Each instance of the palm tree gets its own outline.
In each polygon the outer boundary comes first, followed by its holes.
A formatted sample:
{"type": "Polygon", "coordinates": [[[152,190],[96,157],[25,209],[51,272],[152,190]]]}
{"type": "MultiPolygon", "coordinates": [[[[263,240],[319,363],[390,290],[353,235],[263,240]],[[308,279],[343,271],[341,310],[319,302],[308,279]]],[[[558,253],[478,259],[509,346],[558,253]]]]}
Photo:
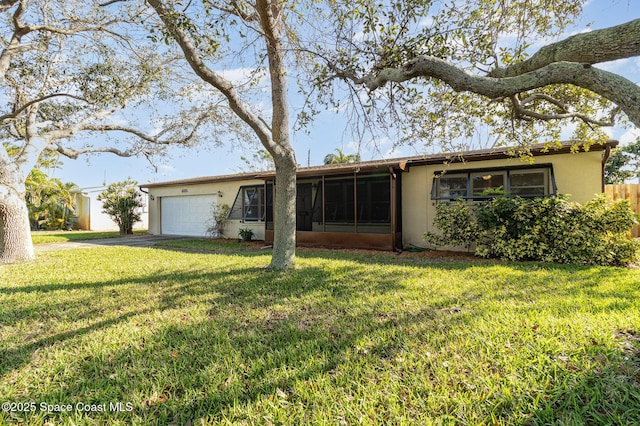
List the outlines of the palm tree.
{"type": "Polygon", "coordinates": [[[61,227],[66,227],[67,218],[67,214],[74,214],[76,206],[76,191],[78,188],[75,184],[70,182],[66,183],[60,183],[58,190],[58,201],[62,209],[61,227]]]}
{"type": "Polygon", "coordinates": [[[331,153],[325,156],[324,161],[324,165],[333,164],[337,164],[354,163],[360,161],[360,154],[352,154],[346,155],[341,149],[337,148],[334,150],[338,153],[336,154],[331,153]]]}

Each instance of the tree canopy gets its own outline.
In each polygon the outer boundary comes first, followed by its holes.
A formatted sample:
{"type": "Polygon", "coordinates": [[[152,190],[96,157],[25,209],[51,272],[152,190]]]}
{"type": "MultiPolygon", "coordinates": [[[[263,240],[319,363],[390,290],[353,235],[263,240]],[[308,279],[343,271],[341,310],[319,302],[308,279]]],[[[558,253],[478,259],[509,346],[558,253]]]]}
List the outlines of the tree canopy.
{"type": "MultiPolygon", "coordinates": [[[[548,0],[499,2],[482,0],[460,1],[417,0],[376,2],[359,0],[347,5],[330,3],[335,32],[333,44],[318,44],[310,48],[318,58],[316,87],[329,82],[347,82],[358,96],[351,104],[360,106],[364,112],[376,114],[378,125],[400,123],[400,133],[406,142],[424,141],[449,146],[455,141],[466,140],[478,135],[478,128],[485,128],[495,143],[527,146],[542,141],[559,141],[566,126],[573,129],[573,139],[587,145],[607,138],[600,128],[628,120],[640,127],[640,87],[622,76],[598,68],[596,64],[640,55],[640,19],[612,27],[577,34],[554,42],[582,11],[585,0],[548,0]],[[542,42],[547,44],[540,48],[533,48],[542,42]]],[[[336,102],[325,91],[320,100],[336,102]]]]}
{"type": "Polygon", "coordinates": [[[624,146],[618,147],[612,154],[605,165],[605,180],[607,184],[619,184],[631,179],[640,178],[640,137],[635,142],[624,146]]]}
{"type": "Polygon", "coordinates": [[[360,161],[360,154],[345,154],[340,148],[336,148],[334,153],[327,154],[324,158],[324,164],[337,164],[352,163],[360,161]]]}
{"type": "Polygon", "coordinates": [[[295,173],[297,164],[289,133],[306,125],[326,104],[342,113],[358,112],[352,123],[358,135],[389,132],[397,144],[438,144],[450,150],[485,131],[490,144],[519,144],[524,150],[533,143],[559,141],[565,128],[573,130],[573,139],[587,146],[607,138],[601,127],[626,121],[640,126],[640,96],[637,84],[596,66],[603,62],[640,55],[640,20],[557,39],[581,12],[587,0],[452,0],[406,0],[334,2],[257,0],[253,2],[146,0],[91,2],[52,0],[9,0],[0,3],[0,11],[7,17],[0,29],[4,43],[0,52],[0,91],[7,102],[0,112],[0,191],[2,260],[32,257],[25,229],[24,179],[43,152],[54,151],[71,158],[94,152],[153,158],[173,143],[189,147],[199,140],[218,141],[231,133],[260,143],[273,159],[276,170],[275,233],[273,267],[289,268],[295,255],[295,173]],[[292,125],[289,88],[294,80],[308,100],[292,125]],[[156,116],[154,106],[164,100],[176,105],[172,116],[156,116]],[[117,133],[107,144],[96,144],[79,134],[117,133]],[[230,70],[243,73],[242,79],[228,74],[230,70]],[[137,115],[141,110],[151,111],[143,117],[137,115]],[[134,110],[136,114],[117,114],[134,110]]]}
{"type": "MultiPolygon", "coordinates": [[[[2,3],[0,11],[6,15],[0,30],[0,94],[5,101],[0,110],[0,262],[33,258],[25,196],[25,180],[43,153],[52,152],[74,159],[89,153],[110,153],[123,157],[141,155],[150,158],[161,153],[169,145],[191,146],[200,134],[198,130],[213,121],[220,120],[220,109],[212,106],[194,111],[181,110],[170,116],[148,114],[142,121],[138,113],[143,105],[151,112],[155,103],[172,95],[176,87],[167,83],[176,81],[168,66],[174,59],[165,52],[151,49],[147,39],[135,34],[148,9],[142,4],[127,2],[123,10],[111,6],[112,2],[105,3],[59,0],[11,0],[2,3]],[[97,145],[94,140],[108,132],[115,134],[114,138],[97,145]],[[117,114],[128,109],[128,114],[117,114]]],[[[214,139],[210,132],[207,139],[214,139]]]]}

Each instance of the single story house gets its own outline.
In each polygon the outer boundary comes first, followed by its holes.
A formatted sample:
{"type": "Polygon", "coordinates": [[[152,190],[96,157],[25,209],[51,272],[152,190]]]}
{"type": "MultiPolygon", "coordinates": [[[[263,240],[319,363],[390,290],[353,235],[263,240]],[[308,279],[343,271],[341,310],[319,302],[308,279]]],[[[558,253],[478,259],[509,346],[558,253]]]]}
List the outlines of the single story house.
{"type": "MultiPolygon", "coordinates": [[[[585,203],[604,190],[604,165],[612,148],[618,145],[617,141],[591,146],[588,151],[577,150],[568,143],[554,150],[538,146],[531,149],[531,160],[512,155],[514,149],[498,148],[450,154],[426,155],[395,159],[301,168],[297,170],[297,244],[307,245],[394,250],[412,246],[425,246],[422,237],[425,231],[432,231],[436,204],[460,198],[471,201],[487,199],[491,190],[502,190],[509,196],[533,197],[569,194],[574,202],[585,203]]],[[[140,185],[143,191],[148,192],[149,233],[204,236],[213,222],[212,208],[216,205],[226,204],[231,207],[224,233],[225,237],[236,238],[240,229],[252,229],[256,239],[272,242],[274,225],[273,202],[275,171],[193,178],[140,185]]]]}

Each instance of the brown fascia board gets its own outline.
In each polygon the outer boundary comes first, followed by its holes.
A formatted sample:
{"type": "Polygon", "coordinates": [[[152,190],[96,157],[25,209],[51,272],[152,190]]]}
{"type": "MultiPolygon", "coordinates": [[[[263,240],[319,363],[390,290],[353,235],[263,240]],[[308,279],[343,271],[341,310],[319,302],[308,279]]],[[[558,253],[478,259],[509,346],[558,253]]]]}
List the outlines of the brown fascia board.
{"type": "Polygon", "coordinates": [[[264,172],[256,173],[258,172],[250,172],[246,173],[243,173],[227,175],[209,176],[200,177],[169,181],[149,183],[139,185],[140,188],[149,188],[169,186],[188,185],[193,185],[206,183],[227,182],[232,181],[249,180],[262,179],[258,176],[264,172]]]}
{"type": "MultiPolygon", "coordinates": [[[[510,147],[504,148],[495,148],[454,153],[428,154],[417,156],[383,160],[378,160],[344,164],[315,166],[297,169],[297,177],[308,177],[324,175],[336,175],[388,170],[408,170],[409,167],[435,164],[482,161],[498,159],[514,158],[513,151],[518,148],[510,147]]],[[[203,177],[146,184],[140,185],[141,188],[147,188],[221,182],[261,179],[265,180],[275,178],[275,171],[266,171],[264,172],[254,172],[228,175],[203,177]]],[[[530,148],[531,155],[538,156],[561,154],[573,152],[572,143],[563,143],[561,147],[555,148],[548,148],[543,145],[537,145],[530,148]]],[[[610,140],[605,143],[592,145],[588,150],[595,151],[600,151],[613,148],[618,145],[618,141],[610,140]]]]}

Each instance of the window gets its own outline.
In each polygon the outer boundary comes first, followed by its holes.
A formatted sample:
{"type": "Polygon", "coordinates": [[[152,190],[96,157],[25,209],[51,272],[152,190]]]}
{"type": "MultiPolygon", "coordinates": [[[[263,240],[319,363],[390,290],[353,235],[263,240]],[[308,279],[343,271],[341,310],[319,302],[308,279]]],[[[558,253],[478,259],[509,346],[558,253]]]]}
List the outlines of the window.
{"type": "Polygon", "coordinates": [[[339,179],[326,179],[325,184],[325,218],[326,222],[343,223],[354,223],[354,181],[353,177],[339,179]]]}
{"type": "Polygon", "coordinates": [[[462,175],[443,175],[434,179],[435,183],[434,184],[438,198],[449,199],[453,199],[467,196],[468,178],[467,174],[462,175]]]}
{"type": "Polygon", "coordinates": [[[449,173],[437,172],[433,180],[431,199],[438,200],[451,200],[459,198],[468,199],[481,199],[493,196],[497,194],[504,194],[508,196],[533,197],[555,195],[556,189],[551,164],[537,167],[518,167],[498,169],[499,168],[469,170],[461,172],[449,173]]]}
{"type": "Polygon", "coordinates": [[[234,220],[255,221],[259,221],[264,220],[265,214],[265,202],[264,185],[256,185],[252,186],[242,186],[239,190],[228,217],[228,219],[234,220]]]}
{"type": "Polygon", "coordinates": [[[510,175],[510,192],[512,195],[523,196],[545,196],[548,186],[548,174],[543,171],[545,170],[521,170],[519,171],[513,171],[510,175]]]}
{"type": "Polygon", "coordinates": [[[473,196],[484,196],[491,193],[495,193],[501,190],[505,191],[506,172],[480,172],[480,173],[471,173],[471,192],[473,196]]]}

